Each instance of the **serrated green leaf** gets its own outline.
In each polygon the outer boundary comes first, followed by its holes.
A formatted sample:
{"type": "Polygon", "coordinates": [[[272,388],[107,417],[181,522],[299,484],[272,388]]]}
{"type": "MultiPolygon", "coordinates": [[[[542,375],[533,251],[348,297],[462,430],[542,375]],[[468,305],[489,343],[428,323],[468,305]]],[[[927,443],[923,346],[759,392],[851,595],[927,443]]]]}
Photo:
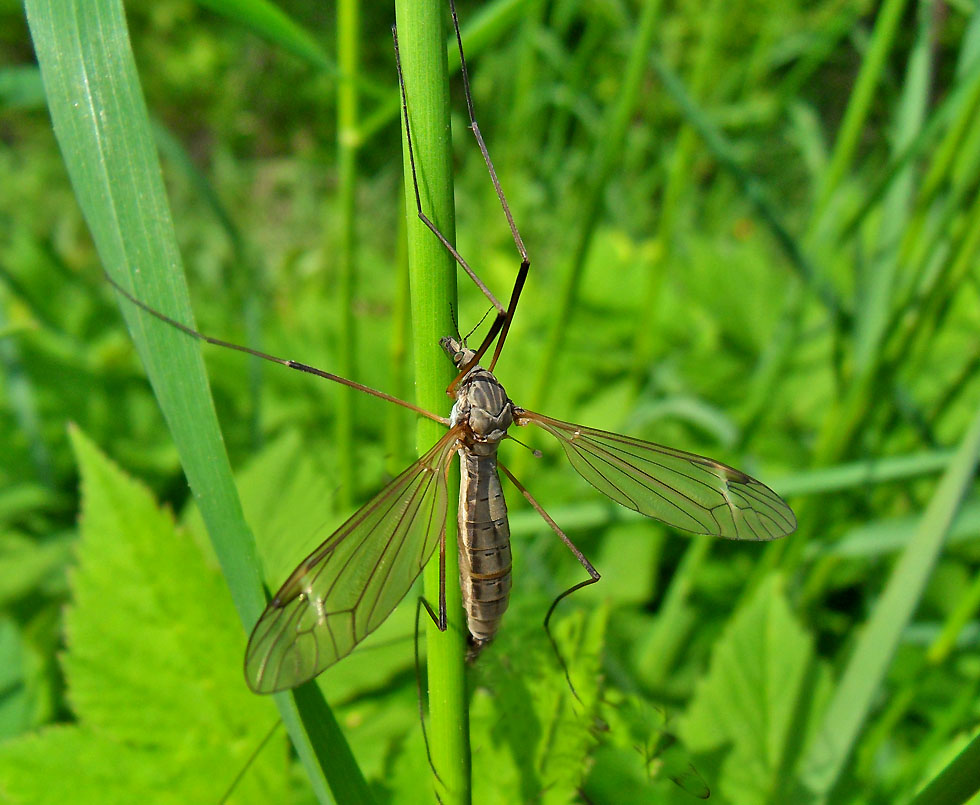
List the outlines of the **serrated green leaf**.
{"type": "MultiPolygon", "coordinates": [[[[252,695],[240,674],[244,640],[231,598],[216,568],[208,567],[192,539],[175,529],[171,517],[157,507],[148,491],[113,465],[77,429],[70,432],[81,471],[83,505],[77,567],[71,577],[72,602],[65,615],[67,648],[63,662],[70,698],[79,726],[51,729],[0,748],[0,785],[15,801],[34,802],[138,801],[148,791],[167,792],[160,801],[218,801],[279,718],[272,700],[252,695]],[[65,768],[72,768],[70,796],[61,787],[65,768]]],[[[281,735],[262,751],[235,790],[239,801],[277,800],[286,795],[289,781],[284,741],[281,735]]]]}
{"type": "MultiPolygon", "coordinates": [[[[129,288],[140,300],[185,322],[192,322],[176,237],[123,10],[121,0],[63,0],[55,4],[26,0],[25,7],[54,130],[77,198],[106,271],[120,287],[129,288]]],[[[198,345],[182,333],[127,302],[121,307],[182,460],[184,473],[207,522],[210,535],[242,621],[249,629],[265,605],[254,544],[243,518],[217,422],[198,345]]],[[[275,697],[284,721],[319,798],[329,802],[328,785],[342,800],[369,802],[366,785],[324,701],[315,687],[275,697]],[[310,736],[313,731],[319,736],[317,746],[310,736]]]]}
{"type": "Polygon", "coordinates": [[[143,799],[147,792],[153,792],[153,801],[161,803],[187,802],[187,791],[161,761],[161,756],[150,749],[127,746],[80,726],[58,726],[4,745],[0,750],[0,792],[5,803],[119,803],[143,799]]]}
{"type": "Polygon", "coordinates": [[[485,771],[474,775],[474,801],[485,803],[539,802],[552,803],[571,801],[581,785],[588,767],[587,759],[596,742],[593,732],[600,682],[600,660],[608,614],[607,607],[599,607],[587,614],[581,611],[552,622],[555,639],[568,666],[579,701],[574,698],[540,624],[540,612],[523,618],[517,611],[508,612],[507,625],[475,665],[477,680],[470,716],[474,765],[485,771]]]}
{"type": "Polygon", "coordinates": [[[673,733],[673,725],[668,713],[637,695],[627,695],[615,688],[604,692],[601,716],[604,726],[601,732],[602,744],[593,756],[594,764],[585,790],[593,801],[629,803],[680,801],[691,803],[693,798],[708,799],[711,789],[694,764],[690,754],[673,733]]]}
{"type": "Polygon", "coordinates": [[[809,677],[814,662],[812,638],[800,626],[787,605],[782,578],[775,574],[762,584],[751,600],[734,616],[713,651],[708,674],[700,682],[688,711],[679,722],[679,733],[691,751],[705,753],[723,750],[724,760],[717,786],[730,801],[746,805],[782,801],[779,793],[789,789],[790,771],[809,721],[810,703],[803,697],[813,697],[813,681],[809,677]]]}

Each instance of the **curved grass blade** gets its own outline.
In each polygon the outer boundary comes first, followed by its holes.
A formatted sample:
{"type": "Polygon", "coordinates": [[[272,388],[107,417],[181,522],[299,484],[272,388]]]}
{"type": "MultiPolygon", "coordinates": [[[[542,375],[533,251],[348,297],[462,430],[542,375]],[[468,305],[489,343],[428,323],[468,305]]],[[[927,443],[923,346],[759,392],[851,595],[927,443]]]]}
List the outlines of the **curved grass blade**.
{"type": "Polygon", "coordinates": [[[245,676],[249,685],[256,693],[273,693],[306,682],[349,653],[357,643],[380,625],[407,593],[445,534],[447,498],[446,468],[455,451],[460,428],[452,428],[426,453],[366,504],[303,561],[276,594],[252,631],[245,657],[245,676]]]}
{"type": "Polygon", "coordinates": [[[712,459],[626,436],[576,425],[520,409],[515,419],[519,425],[535,424],[558,438],[574,469],[597,489],[617,503],[685,531],[739,540],[769,541],[792,533],[796,527],[795,515],[786,503],[764,484],[737,470],[712,459]]]}
{"type": "MultiPolygon", "coordinates": [[[[173,223],[120,0],[26,0],[25,7],[53,125],[75,193],[106,272],[118,284],[181,321],[192,321],[173,223]]],[[[206,381],[200,350],[185,337],[133,308],[122,309],[179,452],[187,479],[203,516],[241,619],[250,625],[265,603],[252,535],[244,521],[206,381]]],[[[310,686],[276,700],[284,721],[320,802],[329,802],[331,789],[339,802],[371,802],[370,792],[318,687],[310,686]]]]}

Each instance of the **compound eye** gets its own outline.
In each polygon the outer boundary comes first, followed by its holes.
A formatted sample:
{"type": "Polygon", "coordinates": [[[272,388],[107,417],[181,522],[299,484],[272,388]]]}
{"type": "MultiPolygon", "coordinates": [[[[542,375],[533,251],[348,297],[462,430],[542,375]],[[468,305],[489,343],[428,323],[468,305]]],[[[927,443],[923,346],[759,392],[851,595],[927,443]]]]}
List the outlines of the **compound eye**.
{"type": "Polygon", "coordinates": [[[459,351],[455,353],[454,358],[454,362],[458,363],[462,361],[464,354],[462,351],[459,351]]]}

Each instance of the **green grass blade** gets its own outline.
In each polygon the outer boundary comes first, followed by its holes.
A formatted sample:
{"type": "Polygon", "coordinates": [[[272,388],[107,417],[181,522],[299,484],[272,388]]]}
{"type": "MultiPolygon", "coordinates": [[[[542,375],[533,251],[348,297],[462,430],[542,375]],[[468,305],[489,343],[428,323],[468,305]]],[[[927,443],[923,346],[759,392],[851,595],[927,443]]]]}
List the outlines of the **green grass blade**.
{"type": "MultiPolygon", "coordinates": [[[[169,269],[180,262],[153,141],[117,2],[94,3],[86,7],[67,1],[48,11],[32,1],[27,6],[55,131],[79,201],[105,267],[117,282],[132,288],[139,297],[179,319],[190,321],[190,307],[182,275],[169,269]],[[104,35],[124,37],[120,43],[104,35]]],[[[192,449],[186,472],[196,495],[215,496],[221,503],[219,525],[241,525],[240,514],[235,513],[233,483],[208,471],[207,463],[224,457],[209,427],[197,418],[214,421],[198,346],[169,327],[145,319],[134,306],[123,305],[123,310],[177,442],[211,447],[192,449]],[[172,386],[177,374],[197,380],[192,394],[180,395],[172,386]]],[[[239,610],[244,622],[255,618],[262,609],[259,577],[252,547],[226,529],[217,528],[219,557],[230,563],[226,570],[230,583],[242,588],[239,610]]]]}
{"type": "Polygon", "coordinates": [[[687,123],[697,131],[713,155],[738,183],[744,196],[756,209],[761,219],[767,226],[794,268],[808,287],[816,292],[829,311],[837,313],[843,306],[833,288],[820,279],[818,271],[805,253],[801,244],[782,221],[782,217],[770,201],[761,183],[743,169],[737,157],[733,146],[700,108],[687,90],[682,81],[663,59],[653,53],[650,61],[667,91],[679,105],[687,123]]]}
{"type": "MultiPolygon", "coordinates": [[[[142,96],[121,4],[115,0],[64,0],[54,4],[31,0],[25,4],[55,131],[76,195],[107,273],[142,300],[181,321],[192,322],[185,280],[145,103],[142,96]]],[[[126,303],[121,308],[178,450],[190,486],[204,518],[244,627],[254,624],[265,603],[254,542],[243,516],[220,434],[198,345],[182,334],[126,303]]],[[[317,690],[300,693],[301,713],[289,695],[279,695],[276,702],[320,799],[328,801],[327,780],[343,801],[367,801],[365,784],[327,706],[317,690]],[[321,745],[313,747],[299,720],[318,723],[325,736],[321,745]],[[315,755],[330,758],[330,765],[317,764],[315,755]]]]}
{"type": "Polygon", "coordinates": [[[966,802],[980,792],[980,736],[976,736],[958,756],[912,800],[912,805],[958,805],[966,802]]]}
{"type": "MultiPolygon", "coordinates": [[[[877,244],[861,284],[862,290],[855,308],[854,352],[857,371],[864,371],[881,355],[880,344],[884,337],[900,269],[897,246],[910,217],[915,188],[914,181],[916,177],[911,166],[906,166],[896,178],[880,207],[881,222],[877,234],[877,244]]],[[[919,7],[920,18],[915,45],[909,57],[902,94],[892,126],[892,149],[896,154],[907,148],[923,128],[932,84],[931,43],[935,35],[933,16],[925,7],[919,7]]]]}
{"type": "Polygon", "coordinates": [[[594,167],[590,174],[591,181],[585,190],[572,250],[572,259],[565,272],[558,302],[553,309],[553,317],[535,385],[529,399],[529,407],[537,411],[546,406],[552,377],[558,368],[558,360],[570,319],[577,304],[579,289],[589,248],[599,222],[599,213],[604,192],[613,167],[621,155],[622,146],[630,120],[635,112],[649,53],[657,27],[661,4],[660,0],[645,0],[635,31],[617,100],[607,109],[601,132],[597,137],[592,160],[594,167]]]}
{"type": "Polygon", "coordinates": [[[898,561],[868,623],[862,632],[823,718],[821,728],[802,765],[801,780],[808,789],[818,795],[825,795],[832,789],[851,753],[890,664],[902,632],[914,613],[956,513],[973,477],[980,452],[980,414],[978,412],[921,519],[917,533],[898,561]]]}
{"type": "Polygon", "coordinates": [[[285,50],[327,72],[333,74],[338,72],[337,66],[313,36],[297,23],[278,6],[266,0],[198,0],[200,5],[237,22],[269,41],[279,45],[285,50]]]}
{"type": "Polygon", "coordinates": [[[818,192],[813,218],[815,232],[819,229],[820,220],[833,193],[851,166],[860,137],[863,132],[887,58],[895,41],[906,0],[887,0],[878,12],[875,29],[837,136],[833,153],[822,185],[818,192]]]}
{"type": "MultiPolygon", "coordinates": [[[[356,189],[357,185],[358,117],[358,86],[348,81],[339,85],[337,106],[339,209],[339,248],[336,255],[336,301],[339,319],[337,372],[343,377],[354,378],[358,376],[355,364],[355,337],[354,292],[357,269],[356,189]]],[[[335,429],[337,469],[339,484],[337,505],[340,510],[350,510],[355,489],[354,420],[354,389],[345,387],[338,389],[335,429]]],[[[337,51],[341,70],[347,75],[357,75],[359,70],[359,0],[339,0],[337,7],[337,51]]],[[[332,227],[325,220],[324,227],[328,232],[332,227]]]]}
{"type": "MultiPolygon", "coordinates": [[[[451,139],[450,132],[448,70],[443,3],[423,0],[397,0],[396,17],[422,209],[451,243],[455,238],[451,139]]],[[[446,598],[448,629],[444,634],[427,618],[428,689],[430,718],[428,735],[439,798],[444,803],[465,803],[470,801],[469,727],[464,664],[466,627],[463,621],[455,533],[454,501],[459,492],[456,480],[450,486],[449,511],[446,521],[446,598]]],[[[456,372],[438,344],[438,339],[453,332],[452,310],[456,309],[456,266],[452,257],[416,216],[416,203],[407,146],[402,138],[408,226],[408,244],[417,404],[436,413],[444,411],[448,402],[445,390],[456,372]]],[[[422,419],[418,426],[418,450],[424,452],[446,431],[436,423],[422,419]]],[[[435,557],[424,571],[425,596],[434,606],[439,599],[439,561],[435,557]]]]}

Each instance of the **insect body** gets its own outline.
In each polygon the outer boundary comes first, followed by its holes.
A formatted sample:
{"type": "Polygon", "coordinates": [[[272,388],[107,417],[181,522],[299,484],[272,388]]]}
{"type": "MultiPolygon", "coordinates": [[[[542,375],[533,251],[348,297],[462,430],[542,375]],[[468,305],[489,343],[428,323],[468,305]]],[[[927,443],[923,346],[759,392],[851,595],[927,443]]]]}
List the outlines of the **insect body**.
{"type": "MultiPolygon", "coordinates": [[[[441,630],[446,628],[445,579],[446,518],[448,511],[447,473],[453,455],[460,455],[459,543],[460,577],[473,656],[494,637],[507,604],[511,585],[511,556],[506,508],[497,469],[503,471],[580,561],[591,577],[559,595],[546,616],[545,623],[562,597],[599,579],[599,574],[523,486],[497,458],[498,446],[511,426],[535,425],[559,440],[574,470],[614,502],[682,530],[732,539],[763,541],[783,537],[797,528],[794,514],[782,499],[762,483],[718,461],[631,437],[564,422],[515,406],[493,373],[531,265],[473,114],[465,59],[456,26],[470,125],[486,163],[522,260],[508,307],[504,309],[422,210],[417,178],[414,183],[418,218],[434,233],[495,307],[498,315],[477,351],[448,336],[440,342],[460,373],[447,390],[457,398],[449,418],[320,369],[207,336],[152,309],[110,279],[120,293],[141,308],[195,338],[337,382],[400,405],[449,427],[431,449],[392,481],[301,562],[273,597],[252,631],[245,655],[245,677],[254,692],[269,693],[301,685],[340,659],[383,622],[408,592],[438,546],[442,571],[438,616],[428,609],[441,630]],[[497,340],[488,369],[477,363],[497,340]]],[[[395,36],[408,153],[414,169],[411,131],[395,36]]]]}
{"type": "MultiPolygon", "coordinates": [[[[574,553],[592,577],[562,595],[599,580],[599,574],[517,480],[497,460],[497,449],[511,425],[536,425],[559,440],[574,469],[593,486],[619,504],[685,531],[739,540],[768,541],[793,532],[797,520],[785,502],[764,484],[718,461],[635,438],[560,421],[514,405],[492,372],[473,363],[475,352],[446,337],[440,342],[458,368],[467,369],[455,385],[456,401],[449,420],[427,414],[449,426],[448,432],[424,455],[356,513],[298,566],[272,599],[253,631],[246,651],[245,676],[253,691],[265,693],[292,687],[315,676],[348,653],[386,618],[408,591],[438,546],[444,550],[448,502],[446,476],[453,454],[460,453],[459,545],[460,576],[473,656],[493,638],[509,599],[511,561],[507,515],[497,470],[502,469],[574,553]]],[[[445,596],[440,596],[439,626],[445,628],[445,596]]]]}
{"type": "MultiPolygon", "coordinates": [[[[470,654],[471,659],[494,637],[508,602],[511,585],[511,562],[510,535],[506,505],[497,469],[497,448],[514,420],[514,407],[503,387],[491,372],[476,364],[463,378],[456,388],[457,399],[450,418],[451,425],[463,427],[459,445],[461,479],[458,518],[458,537],[460,581],[472,648],[470,654]]],[[[459,369],[469,364],[475,353],[449,337],[441,339],[441,345],[459,369]]]]}

